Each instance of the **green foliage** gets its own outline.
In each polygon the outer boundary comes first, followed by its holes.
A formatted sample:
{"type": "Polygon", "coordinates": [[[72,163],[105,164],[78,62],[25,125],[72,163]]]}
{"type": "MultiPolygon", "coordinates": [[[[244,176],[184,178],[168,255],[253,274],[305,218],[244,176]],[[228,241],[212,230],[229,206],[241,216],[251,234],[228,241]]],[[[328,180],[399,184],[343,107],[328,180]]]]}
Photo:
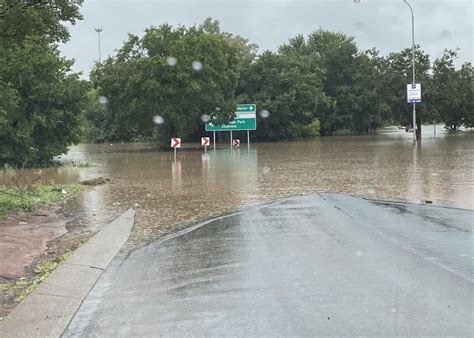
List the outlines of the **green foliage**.
{"type": "MultiPolygon", "coordinates": [[[[204,132],[200,114],[211,114],[222,123],[232,118],[235,103],[256,103],[259,110],[270,110],[270,117],[257,116],[258,127],[253,137],[263,142],[289,139],[304,139],[320,135],[330,135],[337,130],[347,130],[357,133],[371,132],[385,124],[411,124],[411,105],[406,103],[406,85],[412,81],[412,50],[408,48],[382,58],[376,48],[360,52],[352,36],[320,29],[306,36],[297,35],[281,46],[277,52],[265,51],[257,56],[257,46],[242,37],[221,31],[218,21],[207,18],[199,27],[174,27],[167,25],[147,29],[142,39],[131,34],[115,57],[107,59],[102,65],[97,64],[93,73],[93,80],[97,89],[92,93],[92,105],[86,116],[89,122],[89,139],[93,141],[145,139],[154,137],[168,144],[168,137],[177,135],[194,141],[204,132]],[[192,71],[190,67],[193,60],[203,61],[204,67],[201,72],[192,71]],[[164,125],[153,126],[151,122],[154,115],[164,117],[164,125]],[[108,97],[108,107],[97,105],[98,94],[108,97]],[[168,56],[176,58],[177,64],[171,67],[165,63],[168,56]]],[[[417,105],[418,124],[424,121],[444,121],[453,129],[461,125],[472,126],[472,66],[466,63],[459,71],[454,68],[455,53],[449,52],[431,65],[429,56],[416,45],[415,56],[417,82],[422,82],[423,103],[417,105]]]]}
{"type": "Polygon", "coordinates": [[[473,113],[474,109],[473,104],[474,99],[473,82],[473,68],[470,63],[466,63],[458,70],[455,69],[454,63],[457,53],[451,50],[445,50],[444,54],[433,62],[433,66],[432,85],[433,89],[428,101],[437,119],[443,121],[450,129],[455,130],[462,125],[469,127],[473,127],[473,113]]]}
{"type": "Polygon", "coordinates": [[[101,143],[115,139],[116,131],[115,125],[111,121],[108,115],[106,107],[107,105],[105,97],[99,95],[98,89],[91,88],[87,94],[87,104],[85,109],[86,129],[85,135],[88,140],[94,143],[101,143]]]}
{"type": "Polygon", "coordinates": [[[52,260],[48,260],[42,261],[37,264],[34,269],[35,276],[30,279],[23,277],[18,278],[20,279],[8,281],[0,284],[0,290],[11,290],[16,292],[14,293],[19,295],[15,298],[15,302],[20,302],[24,299],[41,283],[50,275],[52,271],[53,271],[70,257],[73,251],[71,251],[57,257],[52,260]]]}
{"type": "Polygon", "coordinates": [[[46,206],[55,204],[77,193],[80,189],[79,185],[70,184],[68,185],[39,185],[32,190],[27,192],[23,192],[11,187],[8,188],[4,187],[0,187],[0,217],[16,212],[22,211],[23,212],[29,212],[37,210],[42,206],[46,206]]]}
{"type": "Polygon", "coordinates": [[[237,60],[237,49],[223,34],[206,32],[203,28],[193,27],[181,27],[175,28],[165,24],[160,26],[147,28],[142,39],[131,34],[115,57],[108,58],[102,65],[96,65],[92,75],[93,82],[108,101],[106,123],[112,123],[116,131],[112,139],[130,140],[136,137],[146,137],[155,136],[165,144],[169,143],[169,137],[179,135],[184,138],[197,130],[202,124],[200,117],[204,114],[209,114],[219,107],[225,112],[232,112],[235,106],[234,93],[239,73],[239,64],[237,60]],[[153,118],[156,114],[164,119],[164,124],[153,125],[153,118]],[[200,62],[202,69],[192,67],[193,62],[200,62]]]}
{"type": "Polygon", "coordinates": [[[242,73],[238,90],[238,101],[256,103],[258,107],[269,111],[271,115],[267,118],[257,115],[258,129],[256,133],[257,140],[272,141],[291,139],[303,139],[319,135],[319,121],[316,109],[326,110],[329,105],[329,101],[323,92],[319,71],[311,58],[294,53],[290,55],[280,55],[266,51],[242,73]]]}
{"type": "MultiPolygon", "coordinates": [[[[352,36],[320,29],[306,36],[298,35],[290,39],[275,52],[265,51],[258,56],[257,46],[241,36],[221,31],[218,21],[208,18],[200,25],[191,27],[163,25],[148,27],[142,37],[131,34],[115,55],[94,66],[91,75],[92,84],[81,80],[71,72],[72,61],[62,58],[55,43],[68,41],[69,33],[63,22],[74,23],[82,18],[79,9],[83,1],[0,0],[0,165],[11,164],[47,165],[57,156],[67,151],[69,145],[79,142],[84,135],[92,142],[150,140],[167,147],[171,136],[179,136],[187,140],[196,140],[205,132],[201,117],[206,113],[223,122],[231,120],[237,103],[256,103],[259,110],[270,110],[270,117],[257,116],[258,128],[254,136],[257,140],[307,139],[318,135],[330,135],[339,129],[359,133],[374,131],[378,126],[390,123],[411,125],[411,106],[406,103],[406,84],[412,81],[412,49],[406,49],[382,58],[376,48],[360,52],[352,36]],[[165,122],[154,120],[156,116],[165,122]]],[[[417,105],[418,124],[424,121],[445,122],[452,130],[462,126],[473,127],[473,66],[468,62],[459,69],[455,67],[456,52],[448,50],[432,63],[428,55],[417,46],[415,52],[417,81],[423,85],[423,103],[417,105]]]]}
{"type": "Polygon", "coordinates": [[[61,58],[57,47],[53,42],[66,41],[70,35],[62,22],[67,21],[72,23],[81,18],[78,9],[82,1],[11,1],[1,0],[0,6],[0,165],[7,164],[19,165],[26,162],[32,165],[43,165],[51,162],[55,156],[66,152],[68,146],[80,140],[82,122],[82,112],[85,102],[85,94],[88,86],[85,81],[80,81],[77,74],[71,74],[72,61],[61,58]]]}
{"type": "Polygon", "coordinates": [[[382,67],[381,63],[382,59],[375,49],[360,53],[352,37],[320,29],[309,35],[306,40],[301,34],[290,40],[280,48],[280,53],[286,58],[304,57],[310,68],[303,70],[316,76],[319,81],[320,92],[319,97],[326,96],[323,100],[316,99],[314,104],[317,116],[321,122],[321,134],[330,134],[339,129],[350,129],[357,132],[367,131],[381,124],[380,112],[385,112],[386,108],[381,100],[378,86],[380,74],[382,67]]]}
{"type": "Polygon", "coordinates": [[[4,52],[0,57],[0,71],[2,78],[0,85],[0,96],[6,96],[6,101],[0,103],[0,148],[1,152],[0,165],[7,163],[17,165],[26,161],[33,166],[51,162],[55,156],[67,152],[67,147],[71,144],[76,143],[80,140],[82,119],[82,111],[84,107],[86,90],[88,86],[85,81],[80,81],[77,74],[71,74],[70,69],[72,62],[60,57],[57,47],[47,43],[44,39],[38,38],[33,41],[28,40],[0,49],[4,52]]]}
{"type": "MultiPolygon", "coordinates": [[[[407,48],[398,53],[392,53],[384,59],[380,85],[382,94],[385,102],[389,108],[392,118],[397,124],[408,125],[412,125],[412,106],[406,103],[406,85],[412,82],[412,48],[407,48]]],[[[418,123],[424,119],[431,120],[431,115],[432,109],[425,103],[430,102],[429,98],[431,94],[431,81],[429,73],[431,66],[429,56],[422,51],[419,46],[415,46],[415,58],[416,82],[422,84],[422,93],[423,103],[417,105],[417,113],[418,123]]]]}
{"type": "Polygon", "coordinates": [[[69,38],[69,33],[66,27],[61,23],[68,22],[73,24],[78,20],[83,19],[78,9],[84,0],[51,1],[37,0],[0,0],[0,38],[3,43],[16,43],[32,36],[42,36],[48,39],[49,42],[66,42],[69,38]]]}

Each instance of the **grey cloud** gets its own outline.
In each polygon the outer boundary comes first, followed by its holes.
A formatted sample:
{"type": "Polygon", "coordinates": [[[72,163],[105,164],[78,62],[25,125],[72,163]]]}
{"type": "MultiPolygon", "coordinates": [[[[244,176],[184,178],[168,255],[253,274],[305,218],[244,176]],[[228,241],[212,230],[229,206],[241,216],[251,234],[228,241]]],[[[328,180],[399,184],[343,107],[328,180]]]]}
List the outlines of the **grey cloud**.
{"type": "MultiPolygon", "coordinates": [[[[354,36],[361,50],[376,47],[384,54],[403,49],[411,46],[411,15],[406,5],[400,0],[369,0],[364,3],[355,4],[353,0],[259,1],[194,0],[154,1],[135,0],[135,1],[90,0],[85,2],[82,11],[85,19],[71,28],[71,41],[61,47],[62,52],[68,57],[76,59],[75,70],[83,71],[86,76],[94,62],[98,57],[97,36],[94,27],[103,27],[102,38],[102,57],[113,55],[127,37],[128,32],[140,35],[146,27],[163,23],[191,25],[200,23],[209,16],[220,21],[223,30],[244,36],[260,46],[260,50],[270,49],[275,51],[279,46],[298,33],[307,34],[321,27],[354,36]]],[[[440,55],[444,49],[460,47],[458,63],[472,60],[473,21],[472,16],[473,3],[469,0],[440,0],[432,1],[410,0],[415,11],[416,41],[433,57],[440,55]]]]}

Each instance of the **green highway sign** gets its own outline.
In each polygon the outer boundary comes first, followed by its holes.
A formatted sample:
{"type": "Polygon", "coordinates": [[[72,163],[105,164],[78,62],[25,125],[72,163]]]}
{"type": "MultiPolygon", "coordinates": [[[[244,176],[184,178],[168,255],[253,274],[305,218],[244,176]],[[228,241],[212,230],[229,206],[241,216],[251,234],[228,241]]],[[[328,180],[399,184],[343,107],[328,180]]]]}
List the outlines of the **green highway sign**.
{"type": "Polygon", "coordinates": [[[254,104],[239,104],[236,111],[237,113],[242,112],[242,113],[249,112],[256,113],[256,105],[254,104]]]}
{"type": "Polygon", "coordinates": [[[211,121],[205,124],[205,129],[207,132],[212,131],[237,131],[256,130],[256,104],[241,104],[237,106],[236,113],[236,117],[231,121],[227,124],[218,125],[214,125],[211,121]]]}
{"type": "Polygon", "coordinates": [[[256,130],[256,119],[235,118],[232,122],[231,120],[226,126],[226,124],[222,125],[213,125],[212,122],[206,124],[206,131],[231,131],[229,130],[235,131],[256,130]]]}

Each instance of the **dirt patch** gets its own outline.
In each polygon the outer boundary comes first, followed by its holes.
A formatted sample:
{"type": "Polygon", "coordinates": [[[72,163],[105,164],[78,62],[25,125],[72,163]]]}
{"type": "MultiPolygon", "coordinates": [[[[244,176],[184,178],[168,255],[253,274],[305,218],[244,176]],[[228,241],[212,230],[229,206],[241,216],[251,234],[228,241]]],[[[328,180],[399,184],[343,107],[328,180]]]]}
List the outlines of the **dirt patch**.
{"type": "Polygon", "coordinates": [[[68,254],[95,234],[91,230],[77,229],[69,232],[66,226],[69,219],[60,213],[61,205],[43,209],[36,213],[12,215],[0,221],[0,319],[8,314],[16,305],[20,301],[58,265],[66,258],[68,254]]]}
{"type": "Polygon", "coordinates": [[[56,211],[60,208],[56,207],[43,210],[39,213],[27,215],[18,215],[10,216],[1,222],[0,229],[0,278],[8,280],[26,276],[25,268],[29,266],[42,254],[46,251],[48,242],[66,233],[65,222],[58,217],[56,211]]]}

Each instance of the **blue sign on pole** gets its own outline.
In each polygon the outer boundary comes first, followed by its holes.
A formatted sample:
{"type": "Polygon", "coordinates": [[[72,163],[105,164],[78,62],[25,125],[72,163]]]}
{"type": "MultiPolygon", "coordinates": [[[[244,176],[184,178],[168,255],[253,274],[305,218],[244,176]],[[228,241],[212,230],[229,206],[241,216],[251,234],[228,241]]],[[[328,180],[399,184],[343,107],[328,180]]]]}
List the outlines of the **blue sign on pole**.
{"type": "Polygon", "coordinates": [[[407,103],[420,103],[421,101],[421,85],[419,84],[408,84],[407,87],[407,103]]]}

